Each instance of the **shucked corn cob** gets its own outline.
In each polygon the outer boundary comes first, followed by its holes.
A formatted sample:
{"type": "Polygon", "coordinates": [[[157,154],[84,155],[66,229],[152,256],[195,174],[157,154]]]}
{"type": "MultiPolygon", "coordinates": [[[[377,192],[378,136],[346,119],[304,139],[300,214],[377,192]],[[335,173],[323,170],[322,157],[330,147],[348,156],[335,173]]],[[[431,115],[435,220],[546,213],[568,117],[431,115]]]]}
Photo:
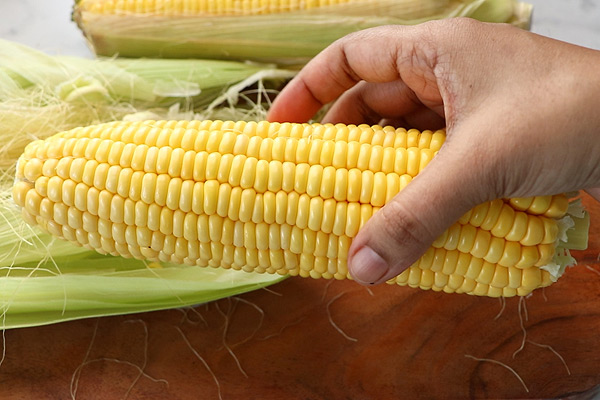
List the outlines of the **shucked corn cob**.
{"type": "Polygon", "coordinates": [[[334,13],[341,16],[354,15],[361,11],[366,12],[370,15],[384,15],[388,11],[404,21],[431,17],[438,18],[446,13],[459,12],[469,3],[473,3],[469,11],[485,19],[502,18],[506,20],[510,19],[519,7],[517,2],[513,0],[481,0],[477,3],[469,0],[397,0],[393,1],[379,0],[262,0],[258,1],[236,0],[76,0],[76,11],[81,12],[87,12],[104,15],[150,15],[167,17],[174,16],[225,16],[236,15],[240,16],[288,13],[308,11],[315,11],[329,13],[334,13]]]}
{"type": "MultiPolygon", "coordinates": [[[[27,222],[38,225],[54,235],[103,253],[153,260],[283,274],[340,279],[349,277],[345,259],[352,240],[364,223],[426,166],[445,141],[445,132],[417,131],[383,127],[255,122],[189,121],[114,122],[74,129],[28,145],[18,163],[13,196],[27,222]]],[[[559,232],[557,220],[566,214],[568,202],[564,195],[531,198],[495,200],[475,207],[449,228],[415,264],[392,281],[399,284],[435,290],[493,296],[525,295],[552,282],[549,272],[539,268],[552,262],[559,232]]]]}
{"type": "Polygon", "coordinates": [[[355,31],[376,26],[395,24],[415,24],[429,20],[450,17],[465,16],[489,22],[508,22],[528,29],[532,6],[513,0],[264,0],[257,1],[235,0],[77,0],[73,16],[97,54],[110,56],[117,55],[131,57],[174,57],[246,59],[284,64],[302,64],[336,39],[355,31]]]}
{"type": "MultiPolygon", "coordinates": [[[[360,2],[374,6],[378,0],[293,0],[282,1],[276,0],[249,1],[239,0],[165,0],[147,0],[143,1],[131,0],[82,0],[78,2],[78,7],[83,11],[87,11],[105,15],[132,15],[137,14],[171,16],[188,16],[211,15],[219,16],[232,15],[256,15],[302,11],[360,2]]],[[[416,7],[417,10],[423,10],[425,7],[416,7]]],[[[448,5],[441,4],[435,6],[443,7],[448,5]]],[[[429,9],[434,9],[434,4],[432,3],[429,9]]]]}

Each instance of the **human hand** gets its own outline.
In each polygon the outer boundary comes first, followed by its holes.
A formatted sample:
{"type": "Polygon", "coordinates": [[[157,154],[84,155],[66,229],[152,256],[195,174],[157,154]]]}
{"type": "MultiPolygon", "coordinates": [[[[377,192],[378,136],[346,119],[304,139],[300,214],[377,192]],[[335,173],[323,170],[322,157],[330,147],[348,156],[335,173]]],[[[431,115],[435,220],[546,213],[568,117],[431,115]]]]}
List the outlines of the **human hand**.
{"type": "Polygon", "coordinates": [[[324,122],[385,124],[422,129],[433,129],[446,126],[447,138],[439,153],[409,185],[369,220],[354,239],[349,252],[348,267],[355,280],[364,284],[381,283],[401,273],[422,255],[436,238],[463,214],[478,204],[495,198],[546,195],[583,189],[600,199],[600,99],[600,52],[557,41],[506,25],[485,24],[466,19],[450,19],[410,27],[390,26],[371,29],[346,36],[333,44],[316,57],[290,82],[273,103],[267,119],[275,121],[303,122],[309,119],[325,104],[336,101],[324,117],[324,122]]]}

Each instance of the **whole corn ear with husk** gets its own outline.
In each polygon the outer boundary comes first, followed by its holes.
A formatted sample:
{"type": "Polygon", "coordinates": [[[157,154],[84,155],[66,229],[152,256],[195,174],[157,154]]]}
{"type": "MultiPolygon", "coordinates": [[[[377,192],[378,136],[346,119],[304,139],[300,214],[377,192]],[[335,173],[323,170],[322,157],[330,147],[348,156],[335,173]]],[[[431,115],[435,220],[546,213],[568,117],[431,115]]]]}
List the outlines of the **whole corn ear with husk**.
{"type": "Polygon", "coordinates": [[[283,64],[302,64],[337,39],[352,32],[372,27],[393,24],[415,24],[435,19],[464,16],[490,22],[508,22],[528,29],[531,15],[531,6],[514,0],[326,0],[297,1],[265,0],[256,2],[236,0],[77,0],[72,15],[98,55],[134,57],[144,56],[220,58],[265,61],[283,64]]]}
{"type": "MultiPolygon", "coordinates": [[[[27,222],[54,235],[100,253],[147,260],[318,278],[350,279],[346,262],[350,243],[367,220],[400,191],[427,165],[445,141],[445,131],[415,131],[381,126],[217,121],[147,121],[131,123],[120,122],[77,128],[28,145],[18,163],[13,197],[27,222]]],[[[555,281],[572,261],[567,249],[585,246],[587,237],[587,216],[565,194],[529,198],[499,199],[481,204],[464,215],[433,243],[424,256],[390,283],[440,291],[489,296],[524,296],[555,281]]]]}

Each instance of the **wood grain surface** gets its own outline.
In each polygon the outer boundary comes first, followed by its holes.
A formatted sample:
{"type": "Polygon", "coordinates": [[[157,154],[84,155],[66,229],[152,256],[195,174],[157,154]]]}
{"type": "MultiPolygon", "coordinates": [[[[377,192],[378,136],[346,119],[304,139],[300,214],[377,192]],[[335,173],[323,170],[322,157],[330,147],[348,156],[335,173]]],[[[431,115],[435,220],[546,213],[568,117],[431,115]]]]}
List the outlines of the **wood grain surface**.
{"type": "Polygon", "coordinates": [[[382,399],[551,398],[592,399],[592,389],[600,383],[600,205],[587,197],[583,200],[592,216],[589,250],[575,253],[580,265],[569,269],[557,283],[526,298],[501,300],[439,293],[384,285],[366,289],[353,283],[290,279],[270,288],[190,309],[83,320],[41,327],[6,331],[4,336],[6,352],[0,371],[0,399],[294,399],[382,399]],[[495,360],[513,369],[523,383],[507,368],[491,361],[478,361],[473,358],[495,360]]]}

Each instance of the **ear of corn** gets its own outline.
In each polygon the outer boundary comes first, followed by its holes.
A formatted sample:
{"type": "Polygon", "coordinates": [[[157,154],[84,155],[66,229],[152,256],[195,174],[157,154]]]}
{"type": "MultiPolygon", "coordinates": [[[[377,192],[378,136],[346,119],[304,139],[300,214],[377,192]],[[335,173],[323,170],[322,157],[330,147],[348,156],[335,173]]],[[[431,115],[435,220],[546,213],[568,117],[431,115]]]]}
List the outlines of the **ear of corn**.
{"type": "Polygon", "coordinates": [[[72,15],[98,55],[141,56],[219,58],[265,61],[283,64],[302,64],[332,42],[348,33],[376,26],[394,24],[415,24],[429,20],[450,17],[465,16],[491,22],[508,22],[525,28],[529,27],[531,6],[512,0],[388,0],[287,1],[269,0],[258,2],[234,0],[173,0],[169,1],[149,0],[78,0],[72,15]]]}
{"type": "MultiPolygon", "coordinates": [[[[74,129],[28,145],[18,163],[13,196],[27,222],[59,237],[101,253],[157,261],[316,278],[349,279],[346,261],[350,243],[367,220],[417,175],[435,155],[445,140],[444,132],[394,130],[390,127],[219,121],[150,121],[133,123],[118,122],[74,129]]],[[[567,249],[575,247],[564,221],[578,221],[577,232],[586,231],[585,219],[568,215],[569,202],[565,194],[521,199],[499,199],[476,206],[439,237],[422,258],[390,283],[440,291],[492,296],[522,296],[554,282],[571,260],[567,249]]]]}

